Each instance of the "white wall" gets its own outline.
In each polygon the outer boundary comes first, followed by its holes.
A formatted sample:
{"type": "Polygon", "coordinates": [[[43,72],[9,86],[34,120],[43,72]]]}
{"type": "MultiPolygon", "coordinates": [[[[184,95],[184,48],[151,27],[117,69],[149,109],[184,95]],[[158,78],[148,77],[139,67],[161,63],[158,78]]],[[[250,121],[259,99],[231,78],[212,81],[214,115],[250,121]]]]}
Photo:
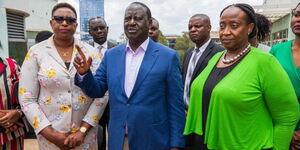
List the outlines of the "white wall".
{"type": "Polygon", "coordinates": [[[26,31],[36,31],[47,30],[51,31],[52,30],[50,26],[49,22],[51,18],[51,11],[53,7],[57,2],[57,0],[27,0],[29,1],[28,6],[28,13],[31,15],[25,19],[26,27],[26,31]]]}

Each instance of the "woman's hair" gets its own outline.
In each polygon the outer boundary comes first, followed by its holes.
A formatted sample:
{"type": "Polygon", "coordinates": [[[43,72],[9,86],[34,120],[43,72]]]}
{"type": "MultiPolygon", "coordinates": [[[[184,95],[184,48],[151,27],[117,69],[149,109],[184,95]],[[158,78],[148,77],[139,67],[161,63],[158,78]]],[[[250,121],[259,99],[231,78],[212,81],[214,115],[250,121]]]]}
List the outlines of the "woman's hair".
{"type": "Polygon", "coordinates": [[[257,27],[257,39],[258,41],[262,41],[267,37],[268,37],[270,33],[270,29],[271,23],[264,15],[256,13],[257,27]]]}
{"type": "Polygon", "coordinates": [[[59,3],[54,6],[52,10],[52,16],[51,14],[52,18],[54,13],[57,9],[62,8],[68,8],[74,12],[76,18],[77,18],[77,14],[75,8],[71,5],[68,3],[66,3],[62,2],[64,3],[59,3]]]}
{"type": "Polygon", "coordinates": [[[222,15],[225,10],[232,6],[235,7],[239,8],[246,13],[247,17],[247,22],[248,24],[252,23],[254,24],[254,28],[253,29],[249,35],[248,38],[250,39],[256,36],[256,28],[257,20],[256,22],[255,12],[253,8],[249,5],[244,3],[236,3],[238,4],[233,4],[226,7],[221,11],[220,16],[222,15]]]}

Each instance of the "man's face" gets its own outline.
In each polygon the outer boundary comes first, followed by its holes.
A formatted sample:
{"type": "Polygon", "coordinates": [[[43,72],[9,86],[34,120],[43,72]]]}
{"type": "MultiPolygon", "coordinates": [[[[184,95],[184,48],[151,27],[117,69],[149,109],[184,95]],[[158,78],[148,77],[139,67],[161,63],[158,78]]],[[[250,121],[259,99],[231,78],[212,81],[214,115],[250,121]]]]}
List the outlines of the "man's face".
{"type": "Polygon", "coordinates": [[[130,42],[140,42],[145,40],[148,36],[149,26],[151,22],[151,19],[149,19],[146,13],[146,9],[139,5],[133,4],[126,8],[124,19],[124,30],[126,35],[130,42]]]}
{"type": "Polygon", "coordinates": [[[107,40],[108,27],[107,26],[103,19],[97,19],[99,18],[95,19],[94,19],[89,22],[89,32],[90,34],[93,38],[94,42],[95,42],[101,45],[102,44],[107,40]]]}
{"type": "Polygon", "coordinates": [[[194,17],[189,20],[188,30],[189,28],[189,36],[192,41],[197,44],[200,44],[206,41],[207,38],[209,38],[211,27],[210,25],[204,22],[202,18],[198,17],[194,17]]]}
{"type": "Polygon", "coordinates": [[[159,34],[159,26],[157,21],[156,20],[152,20],[152,24],[150,26],[149,32],[149,36],[153,41],[158,42],[159,34]]]}

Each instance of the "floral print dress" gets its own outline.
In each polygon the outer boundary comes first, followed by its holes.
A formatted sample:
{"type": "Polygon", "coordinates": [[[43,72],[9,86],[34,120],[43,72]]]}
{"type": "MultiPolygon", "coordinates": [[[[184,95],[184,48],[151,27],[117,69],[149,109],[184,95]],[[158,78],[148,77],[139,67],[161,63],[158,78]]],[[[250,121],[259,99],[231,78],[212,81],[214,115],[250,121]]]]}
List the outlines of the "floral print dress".
{"type": "MultiPolygon", "coordinates": [[[[96,99],[92,99],[85,95],[81,89],[74,85],[74,78],[76,73],[76,69],[73,65],[73,60],[77,51],[74,48],[72,60],[68,69],[59,55],[53,43],[53,36],[47,40],[35,45],[28,51],[21,69],[21,75],[19,89],[19,97],[22,109],[28,120],[33,127],[37,135],[39,147],[42,150],[58,150],[59,148],[38,133],[50,124],[54,130],[64,133],[70,133],[78,131],[83,120],[86,122],[93,126],[93,127],[88,133],[83,144],[75,148],[79,150],[92,149],[97,149],[97,131],[98,121],[102,114],[107,103],[107,97],[96,99]]],[[[96,70],[100,62],[96,52],[93,47],[79,40],[75,39],[74,44],[79,45],[87,57],[90,56],[95,58],[91,70],[96,70]],[[98,65],[94,64],[96,60],[98,65]]]]}

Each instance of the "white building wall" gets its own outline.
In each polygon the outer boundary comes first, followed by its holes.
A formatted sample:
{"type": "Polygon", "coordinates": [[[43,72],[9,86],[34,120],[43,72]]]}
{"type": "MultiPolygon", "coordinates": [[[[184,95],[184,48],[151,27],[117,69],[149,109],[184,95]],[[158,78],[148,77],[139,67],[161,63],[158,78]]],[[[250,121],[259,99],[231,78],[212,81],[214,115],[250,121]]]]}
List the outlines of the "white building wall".
{"type": "Polygon", "coordinates": [[[30,16],[25,20],[26,24],[26,31],[36,31],[47,30],[52,31],[51,27],[49,23],[49,22],[51,18],[51,12],[53,7],[57,2],[57,0],[28,0],[29,2],[28,8],[28,12],[30,16]]]}

